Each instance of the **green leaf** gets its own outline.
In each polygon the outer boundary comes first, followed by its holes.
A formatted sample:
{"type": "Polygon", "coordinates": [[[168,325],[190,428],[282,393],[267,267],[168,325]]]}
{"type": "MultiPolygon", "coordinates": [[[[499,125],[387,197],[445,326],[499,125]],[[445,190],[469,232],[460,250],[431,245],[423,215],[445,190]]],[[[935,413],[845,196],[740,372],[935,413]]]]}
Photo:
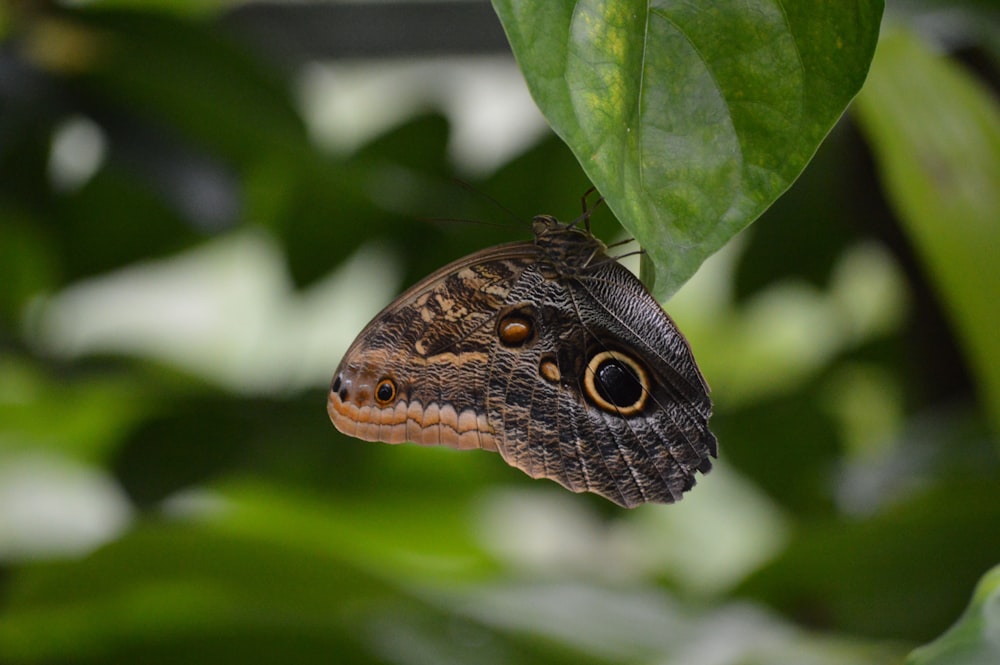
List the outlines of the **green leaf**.
{"type": "Polygon", "coordinates": [[[912,652],[906,662],[910,665],[989,665],[1000,661],[1000,566],[996,566],[981,579],[970,604],[957,623],[935,641],[912,652]]]}
{"type": "Polygon", "coordinates": [[[1000,429],[1000,315],[1000,273],[997,269],[997,249],[1000,245],[1000,109],[995,97],[955,64],[937,55],[912,34],[899,31],[881,41],[868,86],[858,99],[858,117],[871,142],[889,198],[933,280],[963,342],[970,367],[977,376],[995,428],[1000,429]]]}
{"type": "Polygon", "coordinates": [[[131,662],[155,663],[280,662],[329,662],[329,653],[356,655],[363,650],[362,611],[352,611],[393,598],[394,591],[330,552],[311,551],[265,540],[226,535],[208,526],[192,526],[176,523],[154,523],[140,526],[121,540],[81,560],[40,564],[22,569],[8,587],[5,617],[0,626],[0,660],[7,663],[86,663],[131,662]]]}
{"type": "Polygon", "coordinates": [[[979,476],[965,475],[937,483],[926,492],[892,503],[869,517],[804,524],[783,554],[746,580],[739,593],[763,601],[798,621],[837,631],[874,637],[913,640],[919,643],[941,632],[965,604],[968,591],[986,568],[994,564],[1000,547],[1000,531],[991,526],[1000,523],[1000,484],[993,473],[985,472],[979,476]]]}
{"type": "Polygon", "coordinates": [[[707,3],[624,0],[493,0],[533,96],[557,134],[566,141],[615,214],[646,249],[656,268],[655,295],[665,299],[693,274],[702,261],[753,220],[793,182],[863,82],[875,46],[883,3],[879,0],[819,3],[802,0],[748,0],[707,3]]]}
{"type": "Polygon", "coordinates": [[[77,60],[79,74],[76,82],[105,103],[126,109],[129,113],[165,126],[215,154],[237,164],[260,159],[262,154],[293,152],[297,154],[308,151],[308,134],[297,112],[286,82],[275,72],[263,66],[237,43],[205,24],[151,11],[97,8],[66,12],[67,29],[79,39],[78,50],[71,53],[77,60]]]}
{"type": "Polygon", "coordinates": [[[56,282],[57,272],[54,247],[50,237],[37,227],[37,218],[25,211],[9,206],[0,206],[0,283],[5,285],[0,291],[0,326],[13,328],[21,310],[33,298],[46,291],[56,282]]]}
{"type": "Polygon", "coordinates": [[[169,399],[150,377],[137,371],[130,373],[119,371],[109,362],[91,370],[78,366],[74,372],[47,372],[44,365],[23,355],[7,353],[0,356],[0,454],[43,454],[54,453],[73,459],[98,464],[107,460],[130,429],[169,399]]]}
{"type": "Polygon", "coordinates": [[[120,539],[81,559],[26,564],[5,580],[0,628],[0,662],[14,664],[183,663],[193,665],[236,662],[256,665],[286,663],[452,663],[594,664],[611,662],[582,652],[570,641],[559,642],[491,623],[489,606],[484,617],[456,610],[429,589],[439,575],[454,584],[456,571],[482,559],[475,550],[454,541],[455,535],[466,533],[469,521],[449,503],[399,504],[333,506],[279,491],[244,485],[226,492],[217,512],[192,522],[180,518],[143,520],[120,539]]]}
{"type": "Polygon", "coordinates": [[[766,399],[729,411],[714,421],[713,430],[726,443],[726,461],[752,478],[771,497],[780,502],[789,513],[800,515],[822,515],[831,513],[829,479],[836,464],[840,441],[835,421],[822,407],[820,395],[824,385],[816,381],[801,386],[786,397],[766,399]],[[783,446],[773,444],[786,439],[790,430],[797,438],[810,444],[783,446]]]}

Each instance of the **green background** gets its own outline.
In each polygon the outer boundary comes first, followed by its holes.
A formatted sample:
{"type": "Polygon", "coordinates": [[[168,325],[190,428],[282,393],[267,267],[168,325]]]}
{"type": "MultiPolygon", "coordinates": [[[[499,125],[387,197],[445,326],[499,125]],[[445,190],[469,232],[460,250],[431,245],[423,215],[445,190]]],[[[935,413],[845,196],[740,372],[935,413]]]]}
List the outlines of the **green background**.
{"type": "MultiPolygon", "coordinates": [[[[736,223],[715,240],[732,238],[666,305],[692,345],[713,391],[721,460],[680,504],[628,510],[521,475],[490,454],[364,443],[339,435],[324,414],[326,383],[353,334],[398,291],[448,261],[498,242],[527,238],[533,213],[575,217],[590,180],[568,146],[548,132],[490,168],[472,168],[455,157],[456,121],[444,103],[419,103],[349,149],[322,142],[305,93],[317,70],[276,59],[226,26],[236,3],[108,2],[61,12],[35,2],[1,10],[5,65],[0,113],[0,663],[312,663],[896,663],[946,631],[980,590],[962,625],[913,657],[917,663],[992,663],[997,611],[995,574],[982,578],[1000,559],[1000,346],[1000,273],[995,266],[1000,241],[997,13],[990,3],[889,2],[867,84],[795,183],[743,234],[736,223]]],[[[366,83],[410,58],[350,62],[334,76],[366,83]]],[[[625,236],[606,207],[595,214],[594,231],[609,242],[625,236]]],[[[467,56],[460,62],[496,66],[495,56],[467,56]]],[[[650,253],[671,251],[639,236],[650,253]]],[[[378,104],[402,105],[395,92],[378,104]]]]}

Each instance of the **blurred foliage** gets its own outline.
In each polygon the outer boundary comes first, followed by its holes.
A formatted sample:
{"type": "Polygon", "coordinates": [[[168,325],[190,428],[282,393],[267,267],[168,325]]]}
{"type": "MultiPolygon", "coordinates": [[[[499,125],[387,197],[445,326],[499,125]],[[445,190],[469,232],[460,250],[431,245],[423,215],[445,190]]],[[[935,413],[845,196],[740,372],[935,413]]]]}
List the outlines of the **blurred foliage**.
{"type": "Polygon", "coordinates": [[[1000,273],[996,265],[996,249],[1000,244],[1000,226],[993,224],[1000,206],[1000,115],[996,111],[996,100],[987,88],[957,66],[937,57],[913,35],[897,29],[882,39],[879,67],[874,69],[868,92],[860,97],[858,110],[884,171],[887,188],[912,243],[931,274],[957,330],[962,338],[989,410],[997,419],[993,425],[1000,429],[1000,338],[995,334],[1000,321],[1000,273]],[[925,132],[925,127],[935,127],[937,131],[925,132]]]}
{"type": "Polygon", "coordinates": [[[987,665],[1000,661],[1000,567],[995,567],[984,577],[977,587],[970,605],[953,627],[932,643],[915,651],[906,662],[910,665],[987,665]]]}
{"type": "MultiPolygon", "coordinates": [[[[669,305],[713,385],[721,462],[681,504],[627,510],[523,476],[490,454],[363,443],[340,436],[326,419],[324,383],[353,334],[397,290],[460,255],[527,235],[531,214],[576,215],[589,182],[568,148],[549,134],[486,175],[463,169],[452,157],[453,124],[444,113],[428,107],[345,154],[319,146],[301,108],[301,71],[269,62],[199,3],[119,3],[58,10],[30,2],[4,10],[0,76],[0,663],[206,662],[483,663],[890,663],[941,634],[959,617],[979,579],[1000,560],[1000,473],[995,390],[996,268],[987,261],[1000,229],[995,189],[978,183],[997,168],[997,45],[983,36],[998,19],[986,3],[964,2],[938,30],[936,2],[908,3],[881,47],[856,109],[837,126],[799,180],[754,226],[712,259],[669,305]],[[507,226],[446,221],[507,219],[490,200],[455,185],[456,177],[512,209],[519,222],[507,226]],[[934,86],[893,73],[919,66],[934,86]],[[960,141],[941,130],[949,121],[964,130],[960,141]]],[[[944,663],[951,653],[987,654],[997,602],[990,575],[957,628],[913,656],[913,663],[944,663]]],[[[595,216],[595,233],[609,240],[621,232],[606,210],[595,216]]]]}

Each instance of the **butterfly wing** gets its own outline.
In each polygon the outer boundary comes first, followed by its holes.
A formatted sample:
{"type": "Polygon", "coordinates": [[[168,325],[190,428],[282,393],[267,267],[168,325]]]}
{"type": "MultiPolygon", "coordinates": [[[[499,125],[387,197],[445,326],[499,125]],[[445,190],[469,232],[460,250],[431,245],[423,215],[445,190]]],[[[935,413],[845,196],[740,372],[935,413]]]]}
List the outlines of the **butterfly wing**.
{"type": "Polygon", "coordinates": [[[695,471],[708,472],[716,441],[706,426],[711,409],[707,389],[684,338],[661,308],[629,271],[610,259],[581,275],[562,276],[533,243],[514,243],[485,250],[442,268],[403,294],[372,321],[350,347],[331,385],[327,411],[339,430],[354,437],[391,443],[405,442],[497,450],[507,462],[535,478],[551,478],[574,492],[596,492],[623,506],[675,501],[694,484],[695,471]]]}

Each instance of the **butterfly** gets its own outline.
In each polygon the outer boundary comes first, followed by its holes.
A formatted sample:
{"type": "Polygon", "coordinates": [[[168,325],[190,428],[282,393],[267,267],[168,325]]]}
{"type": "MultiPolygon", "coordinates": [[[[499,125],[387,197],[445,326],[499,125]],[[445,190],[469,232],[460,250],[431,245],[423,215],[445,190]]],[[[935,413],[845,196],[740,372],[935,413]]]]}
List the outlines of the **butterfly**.
{"type": "Polygon", "coordinates": [[[534,240],[499,245],[466,256],[438,270],[403,293],[365,327],[347,351],[332,380],[328,397],[328,414],[342,433],[370,441],[424,444],[497,451],[506,462],[533,477],[551,479],[575,492],[594,492],[622,506],[632,507],[648,502],[674,503],[695,484],[695,472],[708,473],[718,445],[708,426],[712,409],[708,387],[681,332],[639,280],[607,253],[607,247],[590,232],[588,212],[577,221],[565,224],[546,214],[533,218],[534,240]]]}

